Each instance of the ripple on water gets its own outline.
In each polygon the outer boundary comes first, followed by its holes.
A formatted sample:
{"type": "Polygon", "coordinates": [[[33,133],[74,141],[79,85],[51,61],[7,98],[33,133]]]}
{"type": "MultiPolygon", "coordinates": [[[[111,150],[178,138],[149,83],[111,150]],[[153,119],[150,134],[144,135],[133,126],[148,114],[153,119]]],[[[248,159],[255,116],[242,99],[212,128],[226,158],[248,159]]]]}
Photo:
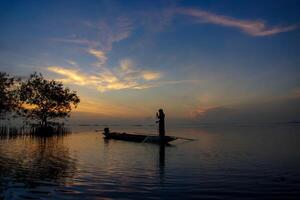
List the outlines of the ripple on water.
{"type": "Polygon", "coordinates": [[[165,148],[163,157],[158,146],[154,145],[123,142],[105,141],[97,134],[92,132],[86,133],[82,132],[60,137],[39,138],[29,137],[16,138],[8,140],[0,140],[0,191],[4,199],[113,199],[117,198],[126,199],[260,199],[297,199],[300,195],[300,154],[294,141],[300,141],[300,136],[276,129],[268,130],[266,132],[251,130],[251,134],[244,130],[235,132],[198,130],[199,129],[186,129],[179,132],[174,131],[174,135],[184,132],[192,138],[198,138],[198,141],[165,148]],[[268,148],[260,141],[268,139],[268,145],[282,148],[268,148]]]}

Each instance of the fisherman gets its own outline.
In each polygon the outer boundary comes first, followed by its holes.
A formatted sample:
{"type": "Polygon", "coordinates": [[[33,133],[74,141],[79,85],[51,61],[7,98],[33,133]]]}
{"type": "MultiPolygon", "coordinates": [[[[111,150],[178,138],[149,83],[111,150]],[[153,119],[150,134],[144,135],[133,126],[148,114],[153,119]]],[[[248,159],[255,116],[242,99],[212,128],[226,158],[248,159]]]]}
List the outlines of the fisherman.
{"type": "Polygon", "coordinates": [[[109,128],[105,127],[107,128],[104,128],[104,135],[107,137],[108,136],[110,132],[109,128]]]}
{"type": "Polygon", "coordinates": [[[159,109],[159,110],[156,114],[156,116],[158,120],[156,123],[159,123],[159,135],[160,137],[164,137],[165,135],[165,120],[164,122],[165,118],[165,115],[163,111],[163,109],[159,109]]]}

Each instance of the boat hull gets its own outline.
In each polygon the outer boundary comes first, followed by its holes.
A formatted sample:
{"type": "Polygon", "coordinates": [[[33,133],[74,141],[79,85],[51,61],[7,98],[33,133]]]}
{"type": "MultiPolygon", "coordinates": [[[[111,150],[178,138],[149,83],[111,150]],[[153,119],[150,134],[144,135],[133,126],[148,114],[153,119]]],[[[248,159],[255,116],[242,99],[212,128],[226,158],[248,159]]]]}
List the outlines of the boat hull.
{"type": "Polygon", "coordinates": [[[103,133],[106,139],[111,139],[127,141],[138,142],[156,143],[168,143],[176,139],[175,137],[166,136],[163,138],[162,138],[159,136],[153,136],[141,135],[122,133],[111,132],[109,133],[103,133]]]}

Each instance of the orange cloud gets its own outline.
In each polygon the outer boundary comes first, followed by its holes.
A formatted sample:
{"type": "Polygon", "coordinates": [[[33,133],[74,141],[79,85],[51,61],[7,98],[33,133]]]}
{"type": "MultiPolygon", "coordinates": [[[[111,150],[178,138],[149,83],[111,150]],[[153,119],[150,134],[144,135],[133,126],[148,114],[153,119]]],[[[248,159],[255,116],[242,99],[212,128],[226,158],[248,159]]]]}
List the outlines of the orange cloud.
{"type": "Polygon", "coordinates": [[[100,66],[106,63],[107,59],[106,53],[103,51],[95,49],[90,49],[89,48],[88,53],[96,57],[98,60],[99,61],[98,64],[100,66]]]}
{"type": "Polygon", "coordinates": [[[161,74],[157,72],[148,71],[144,71],[143,74],[142,73],[144,79],[147,80],[155,80],[160,78],[161,76],[161,74]]]}
{"type": "Polygon", "coordinates": [[[48,69],[49,71],[54,72],[56,73],[64,76],[68,78],[66,79],[61,79],[61,81],[65,82],[69,82],[69,83],[73,82],[78,85],[86,85],[86,83],[87,77],[79,74],[77,70],[70,69],[66,69],[59,66],[49,66],[48,69]]]}
{"type": "MultiPolygon", "coordinates": [[[[149,82],[161,78],[161,73],[153,71],[143,70],[138,69],[134,67],[132,61],[128,59],[125,60],[122,60],[119,67],[113,70],[103,67],[100,72],[99,72],[94,75],[85,74],[79,70],[69,69],[63,67],[57,66],[49,66],[48,70],[62,76],[59,80],[68,83],[79,85],[84,85],[96,88],[99,91],[103,92],[111,90],[134,89],[144,89],[149,88],[155,86],[149,82]]],[[[100,53],[96,51],[95,54],[100,53]]]]}

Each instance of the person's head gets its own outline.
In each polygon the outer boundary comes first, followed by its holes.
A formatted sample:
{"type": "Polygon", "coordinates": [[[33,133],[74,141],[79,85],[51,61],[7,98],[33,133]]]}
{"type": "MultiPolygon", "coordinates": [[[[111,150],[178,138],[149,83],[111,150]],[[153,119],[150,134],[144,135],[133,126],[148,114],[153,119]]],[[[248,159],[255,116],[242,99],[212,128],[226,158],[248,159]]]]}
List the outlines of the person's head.
{"type": "Polygon", "coordinates": [[[162,114],[163,113],[163,109],[159,109],[159,113],[162,114]]]}
{"type": "Polygon", "coordinates": [[[104,128],[104,133],[109,133],[109,128],[104,128]]]}

